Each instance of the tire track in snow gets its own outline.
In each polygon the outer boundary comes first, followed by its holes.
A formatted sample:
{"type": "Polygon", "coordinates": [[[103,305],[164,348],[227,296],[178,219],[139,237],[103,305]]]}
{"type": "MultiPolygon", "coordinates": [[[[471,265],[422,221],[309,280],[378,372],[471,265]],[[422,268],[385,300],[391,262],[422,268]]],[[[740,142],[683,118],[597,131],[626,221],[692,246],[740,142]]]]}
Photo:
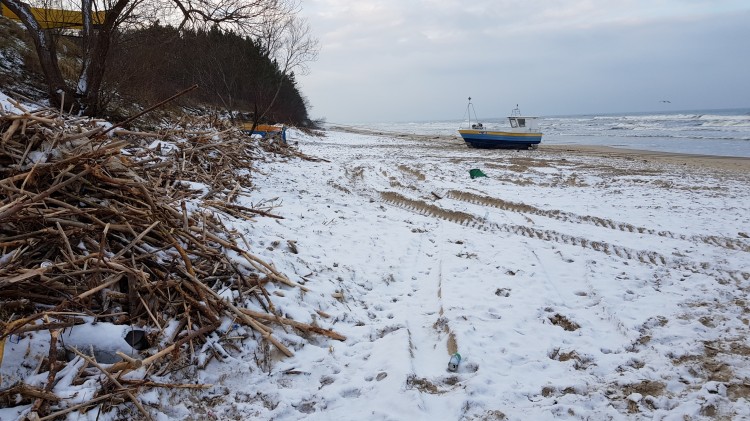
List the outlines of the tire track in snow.
{"type": "Polygon", "coordinates": [[[720,282],[726,282],[731,281],[738,282],[750,280],[750,273],[719,268],[708,262],[690,262],[673,259],[655,251],[639,250],[558,232],[551,230],[538,229],[522,225],[489,223],[482,218],[465,212],[449,210],[423,201],[408,198],[396,192],[388,191],[379,193],[381,198],[387,204],[425,216],[434,217],[477,229],[487,231],[499,231],[545,241],[577,246],[599,252],[609,256],[614,255],[621,258],[679,270],[686,270],[714,277],[720,282]]]}
{"type": "Polygon", "coordinates": [[[732,250],[739,250],[750,253],[750,245],[741,240],[719,236],[688,236],[664,230],[660,231],[627,223],[614,221],[610,219],[587,215],[583,215],[557,210],[545,210],[523,203],[512,202],[497,198],[456,190],[447,191],[446,197],[465,202],[523,214],[530,214],[554,219],[565,222],[592,224],[599,227],[627,232],[646,234],[675,239],[705,243],[709,245],[732,250]]]}
{"type": "MultiPolygon", "coordinates": [[[[738,250],[750,253],[750,243],[742,239],[732,238],[716,235],[694,235],[690,236],[673,232],[668,230],[658,230],[641,226],[637,226],[630,223],[617,221],[611,219],[588,215],[582,215],[560,210],[547,210],[523,203],[508,201],[499,198],[458,190],[449,190],[444,197],[477,205],[490,207],[522,214],[528,214],[540,216],[565,222],[590,224],[599,227],[626,232],[645,234],[674,239],[702,243],[712,246],[730,250],[738,250]]],[[[402,164],[397,167],[403,173],[422,181],[426,181],[426,175],[417,169],[402,164]]],[[[395,188],[402,187],[412,189],[417,189],[415,185],[404,186],[399,183],[391,181],[391,187],[395,188]]],[[[430,193],[422,192],[427,195],[430,193]]]]}

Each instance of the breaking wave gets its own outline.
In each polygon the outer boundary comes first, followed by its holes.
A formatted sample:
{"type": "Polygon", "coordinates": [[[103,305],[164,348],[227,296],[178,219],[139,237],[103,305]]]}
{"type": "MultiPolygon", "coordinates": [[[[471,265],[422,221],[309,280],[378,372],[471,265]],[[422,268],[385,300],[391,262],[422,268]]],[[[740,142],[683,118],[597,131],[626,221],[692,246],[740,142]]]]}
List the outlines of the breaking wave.
{"type": "MultiPolygon", "coordinates": [[[[656,151],[750,157],[750,109],[735,109],[731,110],[704,110],[669,113],[647,113],[592,115],[555,116],[543,117],[540,123],[543,139],[542,143],[559,144],[581,144],[624,147],[656,151]]],[[[358,126],[385,132],[446,136],[454,135],[459,140],[456,130],[462,122],[458,120],[447,121],[423,121],[356,124],[358,126]]],[[[506,118],[492,118],[483,120],[487,124],[503,127],[508,127],[506,118]]]]}

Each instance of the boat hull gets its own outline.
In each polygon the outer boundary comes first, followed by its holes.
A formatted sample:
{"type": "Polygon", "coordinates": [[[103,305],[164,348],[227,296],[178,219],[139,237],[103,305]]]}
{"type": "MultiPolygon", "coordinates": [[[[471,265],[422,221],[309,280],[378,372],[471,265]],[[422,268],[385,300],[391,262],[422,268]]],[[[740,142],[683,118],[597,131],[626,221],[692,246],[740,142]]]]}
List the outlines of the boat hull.
{"type": "Polygon", "coordinates": [[[542,133],[524,133],[478,130],[459,130],[459,133],[468,146],[478,148],[499,148],[522,149],[526,149],[534,147],[541,142],[542,133]]]}

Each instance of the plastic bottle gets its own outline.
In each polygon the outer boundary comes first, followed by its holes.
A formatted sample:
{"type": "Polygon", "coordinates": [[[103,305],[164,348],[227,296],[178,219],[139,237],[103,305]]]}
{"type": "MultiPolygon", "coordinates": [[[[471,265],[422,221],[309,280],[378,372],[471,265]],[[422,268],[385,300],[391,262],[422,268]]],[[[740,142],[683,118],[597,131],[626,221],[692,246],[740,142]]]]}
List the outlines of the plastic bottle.
{"type": "Polygon", "coordinates": [[[461,355],[458,353],[454,353],[451,357],[449,362],[448,365],[448,370],[452,372],[453,372],[457,371],[459,364],[461,360],[461,355]]]}

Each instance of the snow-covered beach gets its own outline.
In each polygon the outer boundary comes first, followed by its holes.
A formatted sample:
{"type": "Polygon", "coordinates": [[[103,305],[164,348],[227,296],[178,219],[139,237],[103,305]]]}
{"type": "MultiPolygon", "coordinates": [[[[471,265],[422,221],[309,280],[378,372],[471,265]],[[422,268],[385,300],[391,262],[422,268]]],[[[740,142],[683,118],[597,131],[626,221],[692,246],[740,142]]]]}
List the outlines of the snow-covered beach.
{"type": "Polygon", "coordinates": [[[750,97],[749,0],[456,2],[286,0],[59,2],[0,0],[0,421],[343,420],[408,421],[573,420],[750,421],[750,97]],[[542,143],[531,150],[470,149],[461,138],[482,142],[499,138],[517,145],[542,143]]]}
{"type": "MultiPolygon", "coordinates": [[[[270,296],[280,315],[333,330],[347,337],[342,342],[289,329],[273,334],[296,355],[264,361],[262,349],[270,346],[254,335],[223,348],[223,361],[213,360],[203,369],[188,368],[154,380],[213,384],[208,390],[144,389],[138,398],[159,419],[371,419],[375,420],[718,419],[750,419],[750,343],[747,338],[750,282],[750,159],[695,156],[577,146],[544,145],[535,151],[473,150],[451,136],[381,134],[333,127],[321,138],[294,132],[288,138],[304,153],[324,160],[316,162],[266,156],[256,164],[255,189],[241,194],[241,205],[269,209],[284,220],[260,216],[251,222],[221,217],[248,241],[247,248],[306,289],[267,284],[270,296]],[[447,371],[449,358],[456,352],[463,356],[457,371],[447,371]],[[469,178],[470,169],[480,169],[487,177],[469,178]]],[[[41,347],[48,335],[42,333],[5,346],[4,379],[13,379],[9,364],[48,353],[41,347]]],[[[98,410],[84,415],[72,413],[68,419],[94,419],[98,410]]],[[[259,310],[250,300],[238,304],[259,310]]],[[[9,408],[0,413],[11,417],[16,410],[9,408]]]]}
{"type": "Polygon", "coordinates": [[[749,161],[656,154],[593,154],[576,148],[541,148],[536,151],[474,151],[451,139],[413,136],[395,137],[328,131],[325,137],[293,136],[302,151],[329,161],[314,163],[293,161],[265,163],[250,198],[254,204],[276,202],[284,220],[259,219],[246,227],[257,251],[287,273],[298,277],[310,291],[278,290],[274,299],[280,310],[303,320],[316,310],[329,317],[316,320],[347,336],[346,342],[315,340],[297,348],[295,357],[276,361],[268,374],[260,372],[253,362],[212,364],[199,381],[216,384],[211,405],[201,398],[181,402],[170,417],[205,411],[221,418],[433,420],[486,419],[749,419],[750,344],[747,339],[750,235],[749,161]],[[453,352],[463,356],[457,373],[446,371],[453,352]],[[469,169],[480,168],[488,177],[469,179],[469,169]],[[294,240],[300,254],[290,254],[285,243],[294,240]]]}

